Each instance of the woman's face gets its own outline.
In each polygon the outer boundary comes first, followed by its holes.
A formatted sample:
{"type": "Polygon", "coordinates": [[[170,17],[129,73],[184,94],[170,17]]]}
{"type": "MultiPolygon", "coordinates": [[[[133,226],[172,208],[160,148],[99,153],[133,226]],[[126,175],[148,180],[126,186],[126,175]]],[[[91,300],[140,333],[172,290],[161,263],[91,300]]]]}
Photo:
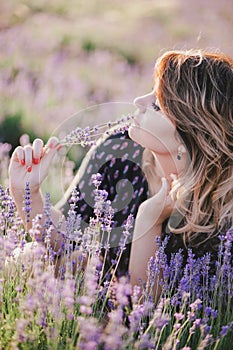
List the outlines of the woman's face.
{"type": "Polygon", "coordinates": [[[129,130],[129,134],[132,139],[138,143],[156,153],[164,154],[165,153],[171,152],[174,147],[177,147],[177,140],[175,134],[176,129],[174,124],[160,111],[157,99],[154,90],[152,92],[140,97],[136,98],[134,101],[134,103],[137,108],[135,115],[134,123],[130,126],[129,130]]]}

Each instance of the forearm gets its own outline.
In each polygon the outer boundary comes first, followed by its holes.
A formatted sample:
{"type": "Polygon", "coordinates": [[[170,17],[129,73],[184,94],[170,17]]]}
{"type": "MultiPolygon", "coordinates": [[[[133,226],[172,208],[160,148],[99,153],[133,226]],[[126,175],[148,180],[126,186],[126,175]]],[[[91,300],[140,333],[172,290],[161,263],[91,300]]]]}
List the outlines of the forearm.
{"type": "MultiPolygon", "coordinates": [[[[27,216],[24,209],[25,205],[25,190],[20,190],[10,189],[12,195],[16,205],[17,211],[21,218],[28,232],[32,226],[32,221],[36,216],[38,214],[42,214],[41,227],[44,225],[46,218],[44,214],[44,199],[42,194],[39,190],[35,192],[31,193],[30,215],[27,216]]],[[[62,219],[64,225],[64,218],[60,211],[51,206],[50,210],[51,218],[54,228],[51,235],[51,244],[55,251],[57,251],[61,245],[62,237],[57,232],[56,228],[61,220],[62,219]]],[[[42,227],[40,233],[37,238],[42,241],[42,227]]]]}
{"type": "Polygon", "coordinates": [[[161,237],[162,225],[155,225],[147,231],[143,232],[143,227],[138,227],[136,222],[131,250],[129,268],[130,276],[130,280],[132,285],[138,285],[140,279],[144,284],[147,280],[147,265],[150,257],[155,255],[156,249],[156,236],[161,237]]]}

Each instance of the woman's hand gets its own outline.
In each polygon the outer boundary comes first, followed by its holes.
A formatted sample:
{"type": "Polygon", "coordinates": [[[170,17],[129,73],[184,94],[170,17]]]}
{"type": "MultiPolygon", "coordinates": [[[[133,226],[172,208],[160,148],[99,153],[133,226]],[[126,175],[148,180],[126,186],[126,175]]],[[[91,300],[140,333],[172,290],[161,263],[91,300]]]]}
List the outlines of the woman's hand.
{"type": "Polygon", "coordinates": [[[53,158],[60,146],[56,137],[51,137],[45,146],[42,140],[38,138],[34,140],[33,144],[27,144],[24,146],[18,146],[14,151],[12,155],[9,167],[9,174],[10,188],[13,193],[21,191],[25,189],[25,185],[26,181],[30,181],[30,188],[31,192],[38,192],[41,184],[47,176],[50,164],[53,158]]]}
{"type": "MultiPolygon", "coordinates": [[[[169,182],[165,177],[161,179],[162,184],[161,187],[157,193],[142,203],[139,208],[138,211],[135,224],[135,229],[134,231],[136,239],[153,228],[155,226],[160,226],[166,218],[170,216],[173,210],[174,206],[174,201],[170,194],[171,186],[169,182]]],[[[174,181],[174,175],[172,175],[173,179],[174,181]]]]}
{"type": "MultiPolygon", "coordinates": [[[[15,202],[17,210],[29,233],[29,231],[32,225],[32,220],[38,214],[42,214],[44,210],[44,199],[40,189],[41,184],[48,174],[50,164],[54,156],[60,147],[59,140],[55,137],[51,137],[45,146],[41,139],[35,139],[33,143],[29,144],[29,139],[26,138],[20,139],[21,145],[15,149],[12,155],[9,168],[9,180],[10,190],[15,202]],[[24,209],[25,191],[25,185],[28,181],[30,185],[30,191],[32,204],[30,214],[30,218],[26,217],[24,209]]],[[[62,237],[56,230],[52,230],[52,233],[50,242],[54,250],[58,251],[62,242],[62,237]]],[[[52,207],[50,207],[51,216],[54,227],[59,223],[60,225],[62,216],[61,212],[52,207]]],[[[43,241],[42,232],[41,231],[37,238],[43,241]]],[[[44,218],[42,216],[42,227],[44,218]]]]}

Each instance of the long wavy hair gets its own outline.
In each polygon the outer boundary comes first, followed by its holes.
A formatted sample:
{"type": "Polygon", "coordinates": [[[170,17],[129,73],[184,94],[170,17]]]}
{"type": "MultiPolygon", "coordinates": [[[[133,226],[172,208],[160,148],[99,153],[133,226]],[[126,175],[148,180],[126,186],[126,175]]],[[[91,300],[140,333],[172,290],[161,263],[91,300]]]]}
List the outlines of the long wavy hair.
{"type": "Polygon", "coordinates": [[[164,54],[156,61],[154,75],[157,96],[162,112],[175,122],[177,132],[188,149],[191,162],[185,174],[181,175],[178,187],[179,197],[178,208],[184,219],[180,228],[171,227],[173,233],[183,233],[184,241],[197,245],[215,235],[228,225],[232,226],[233,210],[233,60],[222,53],[212,53],[191,50],[193,51],[170,51],[164,54]]]}

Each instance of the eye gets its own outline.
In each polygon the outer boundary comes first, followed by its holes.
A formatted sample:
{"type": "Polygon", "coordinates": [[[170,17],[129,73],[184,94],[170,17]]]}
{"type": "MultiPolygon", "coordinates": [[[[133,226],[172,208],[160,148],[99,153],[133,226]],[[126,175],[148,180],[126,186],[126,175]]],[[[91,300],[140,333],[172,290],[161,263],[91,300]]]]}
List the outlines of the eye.
{"type": "Polygon", "coordinates": [[[160,107],[154,102],[152,103],[152,107],[153,107],[155,111],[160,111],[160,107]]]}

